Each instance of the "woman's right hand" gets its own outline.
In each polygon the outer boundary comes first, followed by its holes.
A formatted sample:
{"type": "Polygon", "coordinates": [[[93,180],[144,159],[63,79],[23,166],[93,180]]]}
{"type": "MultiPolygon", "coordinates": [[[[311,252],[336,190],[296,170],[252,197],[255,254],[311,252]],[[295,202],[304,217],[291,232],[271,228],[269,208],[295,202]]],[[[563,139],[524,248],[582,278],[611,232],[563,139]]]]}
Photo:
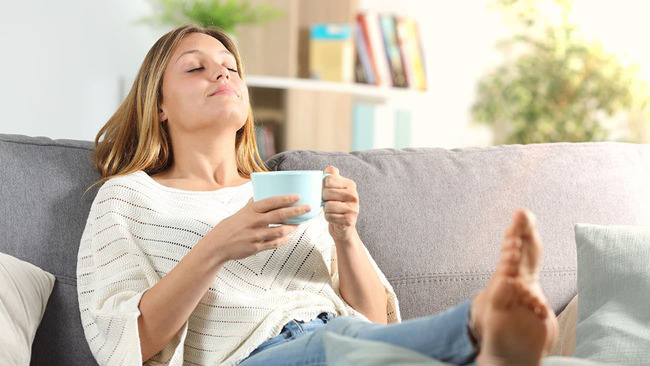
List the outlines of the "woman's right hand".
{"type": "Polygon", "coordinates": [[[214,250],[226,260],[242,259],[268,249],[275,249],[289,242],[289,235],[300,225],[294,224],[285,224],[275,227],[269,227],[269,224],[279,224],[289,219],[307,213],[310,205],[290,206],[299,200],[298,196],[293,194],[288,194],[255,201],[251,198],[243,208],[233,215],[221,220],[204,238],[212,242],[214,250]],[[294,196],[298,199],[293,200],[294,196]]]}

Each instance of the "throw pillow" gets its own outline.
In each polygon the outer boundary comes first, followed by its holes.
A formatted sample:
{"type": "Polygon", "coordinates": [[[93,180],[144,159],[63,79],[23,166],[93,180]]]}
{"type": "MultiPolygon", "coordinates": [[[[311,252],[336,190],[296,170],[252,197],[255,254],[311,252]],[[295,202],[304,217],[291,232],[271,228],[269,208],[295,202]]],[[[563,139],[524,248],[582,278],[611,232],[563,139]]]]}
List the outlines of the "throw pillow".
{"type": "Polygon", "coordinates": [[[573,356],[603,362],[614,362],[626,365],[647,365],[650,358],[650,227],[608,226],[577,224],[575,228],[578,266],[578,319],[576,329],[576,348],[573,356]]]}
{"type": "Polygon", "coordinates": [[[430,357],[413,350],[383,342],[359,339],[330,332],[325,332],[323,336],[323,341],[326,353],[327,365],[338,366],[370,366],[383,365],[387,366],[392,365],[427,366],[446,366],[450,364],[434,360],[430,357]]]}
{"type": "Polygon", "coordinates": [[[55,280],[55,276],[32,264],[0,252],[0,364],[7,365],[30,365],[32,343],[43,316],[48,300],[53,288],[55,280]]]}

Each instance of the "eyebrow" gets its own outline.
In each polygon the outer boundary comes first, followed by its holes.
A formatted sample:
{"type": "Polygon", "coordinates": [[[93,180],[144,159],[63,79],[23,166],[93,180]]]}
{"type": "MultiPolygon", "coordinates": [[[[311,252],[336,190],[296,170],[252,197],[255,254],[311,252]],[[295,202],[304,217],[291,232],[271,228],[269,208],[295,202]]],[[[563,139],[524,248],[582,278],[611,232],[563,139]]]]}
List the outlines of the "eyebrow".
{"type": "MultiPolygon", "coordinates": [[[[184,55],[192,53],[199,53],[203,54],[205,53],[200,50],[196,49],[192,49],[194,50],[189,50],[184,52],[180,55],[179,56],[175,62],[179,62],[177,61],[184,55]]],[[[232,56],[234,59],[235,57],[232,53],[227,50],[222,50],[218,53],[221,54],[226,54],[232,56]]]]}

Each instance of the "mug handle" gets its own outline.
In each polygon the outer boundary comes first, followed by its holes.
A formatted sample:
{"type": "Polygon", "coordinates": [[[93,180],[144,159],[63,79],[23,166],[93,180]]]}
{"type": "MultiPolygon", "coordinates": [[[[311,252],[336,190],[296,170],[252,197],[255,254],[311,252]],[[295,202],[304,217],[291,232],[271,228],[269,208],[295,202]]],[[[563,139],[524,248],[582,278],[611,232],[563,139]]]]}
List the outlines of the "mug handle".
{"type": "MultiPolygon", "coordinates": [[[[323,173],[323,176],[322,179],[324,183],[324,179],[329,175],[331,175],[331,173],[323,173]]],[[[325,203],[325,202],[321,200],[321,207],[323,207],[325,203]]]]}

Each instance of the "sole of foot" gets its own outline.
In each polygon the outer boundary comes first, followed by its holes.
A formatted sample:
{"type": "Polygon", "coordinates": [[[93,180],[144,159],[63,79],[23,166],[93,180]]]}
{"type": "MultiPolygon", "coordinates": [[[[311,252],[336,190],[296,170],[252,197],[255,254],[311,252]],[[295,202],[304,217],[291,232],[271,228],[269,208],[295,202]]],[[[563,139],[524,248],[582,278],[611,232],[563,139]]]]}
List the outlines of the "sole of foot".
{"type": "Polygon", "coordinates": [[[514,213],[512,223],[506,232],[497,268],[487,286],[475,299],[472,309],[473,320],[478,331],[481,344],[481,350],[477,359],[477,365],[508,365],[527,366],[540,365],[542,358],[553,345],[557,337],[557,320],[542,291],[539,282],[539,269],[542,252],[542,245],[535,227],[535,217],[527,210],[518,210],[514,213]]]}

